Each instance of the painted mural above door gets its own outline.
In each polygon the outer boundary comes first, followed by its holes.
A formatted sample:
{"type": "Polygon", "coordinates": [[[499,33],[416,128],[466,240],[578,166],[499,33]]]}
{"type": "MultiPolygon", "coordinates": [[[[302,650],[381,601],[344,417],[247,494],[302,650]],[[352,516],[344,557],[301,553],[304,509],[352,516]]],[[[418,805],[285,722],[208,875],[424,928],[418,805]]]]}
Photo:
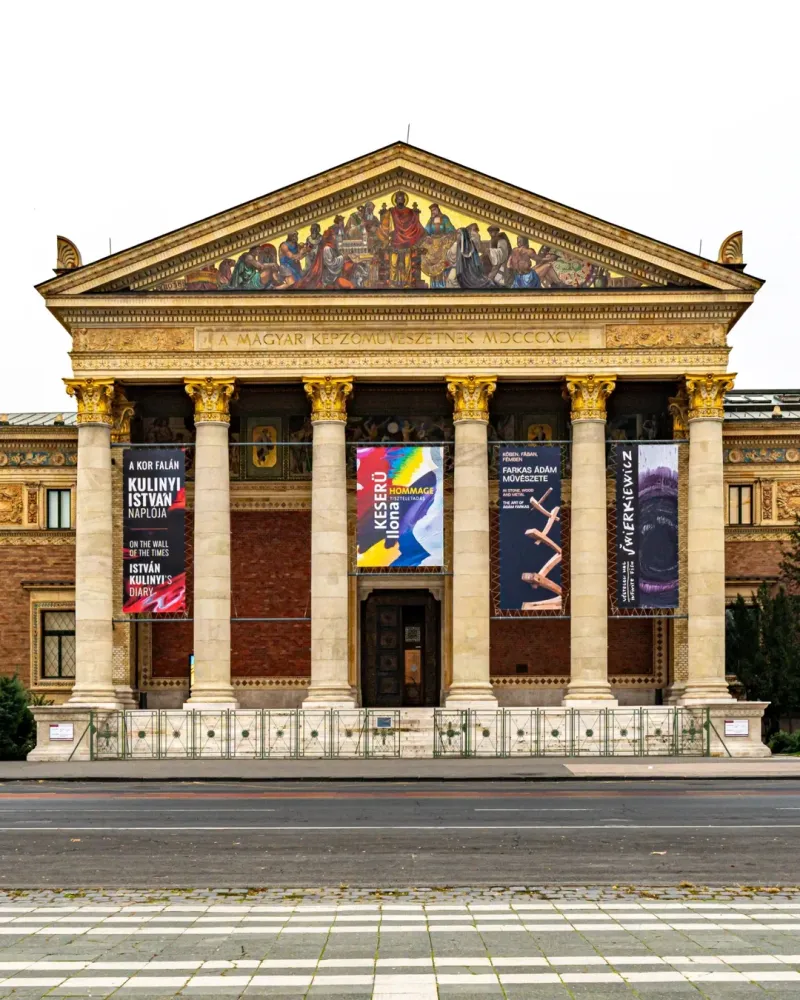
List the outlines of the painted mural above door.
{"type": "Polygon", "coordinates": [[[546,243],[542,243],[483,219],[476,219],[408,189],[395,188],[342,212],[280,234],[273,239],[233,252],[155,286],[153,291],[292,291],[369,289],[526,290],[644,287],[645,282],[546,243]]]}

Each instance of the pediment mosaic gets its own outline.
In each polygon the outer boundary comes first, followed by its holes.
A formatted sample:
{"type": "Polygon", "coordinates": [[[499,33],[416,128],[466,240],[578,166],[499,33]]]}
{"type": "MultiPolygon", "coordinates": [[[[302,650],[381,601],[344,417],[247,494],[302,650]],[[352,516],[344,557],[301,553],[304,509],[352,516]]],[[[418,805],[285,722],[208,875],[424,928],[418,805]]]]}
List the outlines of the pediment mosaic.
{"type": "Polygon", "coordinates": [[[150,287],[151,291],[226,292],[350,291],[359,289],[530,290],[644,287],[648,283],[547,242],[539,241],[485,218],[479,218],[413,189],[395,185],[376,195],[295,229],[288,228],[278,237],[231,252],[150,287]]]}

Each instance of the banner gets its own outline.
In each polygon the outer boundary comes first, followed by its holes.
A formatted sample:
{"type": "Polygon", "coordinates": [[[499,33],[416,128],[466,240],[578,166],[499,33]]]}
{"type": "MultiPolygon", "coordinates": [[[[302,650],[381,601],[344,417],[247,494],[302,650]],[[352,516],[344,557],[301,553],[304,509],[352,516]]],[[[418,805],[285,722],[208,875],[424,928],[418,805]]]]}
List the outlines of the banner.
{"type": "Polygon", "coordinates": [[[559,446],[517,447],[500,447],[498,474],[499,489],[500,609],[505,610],[560,610],[562,606],[561,565],[562,559],[560,510],[561,506],[561,450],[559,446]]]}
{"type": "Polygon", "coordinates": [[[678,498],[678,444],[620,444],[616,444],[617,583],[617,603],[620,608],[677,608],[679,603],[678,498]]]}
{"type": "Polygon", "coordinates": [[[443,454],[441,446],[405,446],[367,446],[357,448],[357,567],[443,567],[443,454]]]}
{"type": "Polygon", "coordinates": [[[185,454],[182,448],[132,449],[123,450],[123,612],[154,615],[186,611],[185,541],[185,454]]]}

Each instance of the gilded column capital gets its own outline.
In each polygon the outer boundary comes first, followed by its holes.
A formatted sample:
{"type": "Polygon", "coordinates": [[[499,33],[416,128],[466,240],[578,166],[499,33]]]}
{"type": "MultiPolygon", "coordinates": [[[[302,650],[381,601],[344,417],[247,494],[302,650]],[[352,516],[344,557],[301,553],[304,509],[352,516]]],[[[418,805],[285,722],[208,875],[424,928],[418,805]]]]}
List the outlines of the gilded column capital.
{"type": "Polygon", "coordinates": [[[88,378],[84,379],[64,379],[67,394],[75,398],[78,406],[77,424],[103,424],[111,427],[112,421],[111,406],[115,388],[113,379],[103,379],[88,378]]]}
{"type": "Polygon", "coordinates": [[[135,411],[135,404],[127,399],[124,389],[116,385],[111,405],[112,424],[111,439],[113,443],[125,443],[130,441],[130,424],[135,411]]]}
{"type": "Polygon", "coordinates": [[[709,373],[707,374],[686,374],[685,379],[685,384],[688,401],[688,420],[701,419],[717,419],[722,420],[724,416],[724,395],[734,387],[735,374],[729,373],[721,374],[709,373]]]}
{"type": "Polygon", "coordinates": [[[322,377],[304,377],[303,381],[306,394],[310,398],[312,411],[311,418],[312,422],[329,421],[347,422],[347,400],[353,392],[353,377],[344,377],[324,376],[322,377]]]}
{"type": "Polygon", "coordinates": [[[564,396],[571,401],[571,418],[573,422],[580,420],[606,420],[606,402],[616,386],[616,375],[592,375],[565,376],[564,396]]]}
{"type": "Polygon", "coordinates": [[[465,421],[477,421],[488,422],[489,414],[489,401],[497,386],[497,376],[447,376],[447,391],[454,404],[454,422],[465,421]]]}
{"type": "Polygon", "coordinates": [[[689,401],[685,384],[681,384],[676,395],[668,398],[668,411],[672,419],[672,424],[673,438],[685,438],[688,433],[688,417],[689,401]]]}
{"type": "Polygon", "coordinates": [[[192,400],[194,404],[195,423],[206,422],[229,423],[230,419],[229,401],[236,395],[236,380],[232,378],[222,378],[207,377],[198,379],[184,379],[185,390],[192,400]]]}

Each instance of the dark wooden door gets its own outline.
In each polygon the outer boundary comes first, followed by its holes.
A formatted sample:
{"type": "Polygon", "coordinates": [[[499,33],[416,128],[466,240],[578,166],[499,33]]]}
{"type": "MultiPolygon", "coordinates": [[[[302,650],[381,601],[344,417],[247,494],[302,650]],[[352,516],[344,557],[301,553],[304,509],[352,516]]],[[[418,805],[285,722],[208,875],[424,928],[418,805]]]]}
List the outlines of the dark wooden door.
{"type": "Polygon", "coordinates": [[[365,707],[397,708],[415,706],[438,706],[440,684],[439,665],[440,631],[439,602],[428,593],[411,591],[385,591],[372,594],[362,605],[361,659],[362,663],[362,702],[365,707]]]}

